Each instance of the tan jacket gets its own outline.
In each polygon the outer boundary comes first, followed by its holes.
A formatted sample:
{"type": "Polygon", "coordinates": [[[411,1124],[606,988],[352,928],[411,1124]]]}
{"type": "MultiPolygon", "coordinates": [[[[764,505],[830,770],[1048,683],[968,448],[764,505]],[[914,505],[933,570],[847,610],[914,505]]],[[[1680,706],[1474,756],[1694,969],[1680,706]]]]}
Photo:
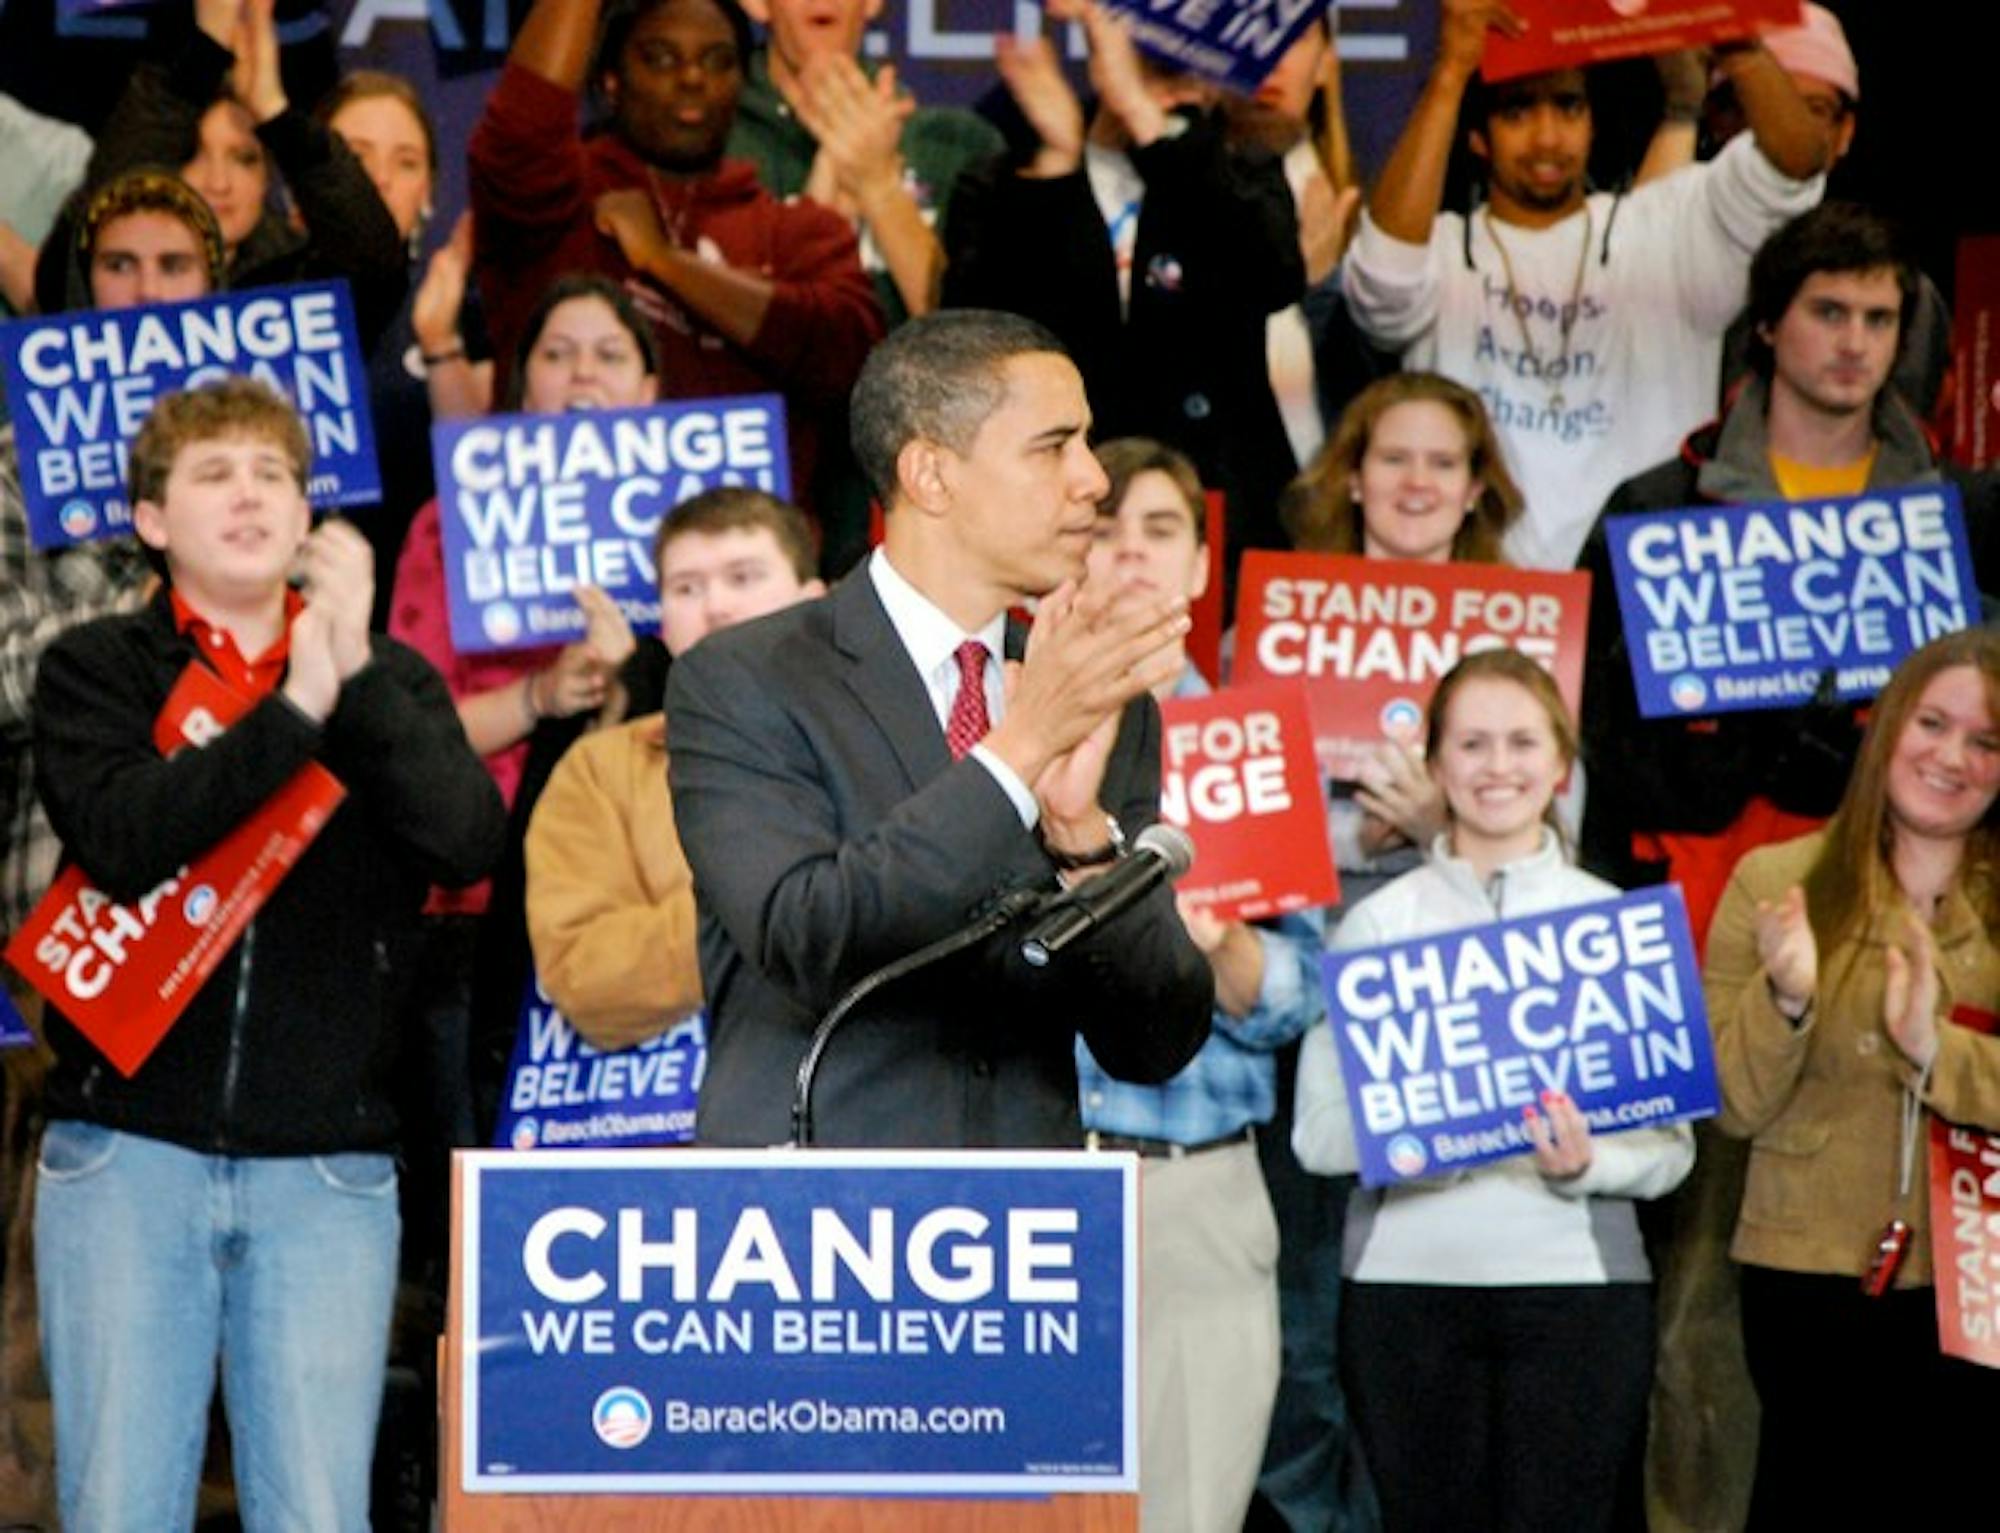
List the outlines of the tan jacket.
{"type": "Polygon", "coordinates": [[[563,755],[538,802],[525,839],[527,924],[542,986],[583,1038],[602,1050],[629,1047],[663,1032],[702,1004],[692,876],[677,835],[668,790],[663,716],[655,714],[584,736],[563,755]]]}
{"type": "MultiPolygon", "coordinates": [[[[1909,1199],[1898,1203],[1900,1103],[1917,1076],[1882,1025],[1884,966],[1891,916],[1877,916],[1859,938],[1819,955],[1820,993],[1804,1023],[1795,1027],[1776,1010],[1757,954],[1754,924],[1758,901],[1775,901],[1810,868],[1825,838],[1816,834],[1752,851],[1738,864],[1710,929],[1704,983],[1723,1098],[1722,1130],[1752,1141],[1748,1181],[1730,1253],[1737,1261],[1790,1271],[1861,1276],[1884,1224],[1899,1212],[1913,1227],[1913,1240],[1897,1282],[1900,1288],[1930,1283],[1931,1265],[1927,1178],[1929,1126],[1920,1124],[1909,1199]]],[[[1953,887],[1934,926],[1941,984],[1939,1047],[1922,1099],[1933,1115],[1974,1127],[2000,1130],[2000,1043],[1942,1019],[1957,1004],[2000,1009],[2000,951],[1960,888],[1953,887]]]]}

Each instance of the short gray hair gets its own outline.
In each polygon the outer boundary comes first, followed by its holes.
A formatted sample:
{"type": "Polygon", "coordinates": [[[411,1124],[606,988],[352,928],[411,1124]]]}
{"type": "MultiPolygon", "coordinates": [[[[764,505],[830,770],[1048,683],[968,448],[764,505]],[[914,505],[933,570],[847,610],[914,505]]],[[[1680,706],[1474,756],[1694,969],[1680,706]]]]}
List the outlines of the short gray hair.
{"type": "Polygon", "coordinates": [[[886,510],[893,502],[897,488],[897,458],[906,443],[922,437],[962,453],[1006,395],[1001,366],[1015,356],[1039,353],[1067,354],[1060,340],[1039,322],[1010,313],[975,308],[938,311],[912,320],[895,330],[871,352],[854,387],[850,408],[850,430],[855,459],[886,510]]]}

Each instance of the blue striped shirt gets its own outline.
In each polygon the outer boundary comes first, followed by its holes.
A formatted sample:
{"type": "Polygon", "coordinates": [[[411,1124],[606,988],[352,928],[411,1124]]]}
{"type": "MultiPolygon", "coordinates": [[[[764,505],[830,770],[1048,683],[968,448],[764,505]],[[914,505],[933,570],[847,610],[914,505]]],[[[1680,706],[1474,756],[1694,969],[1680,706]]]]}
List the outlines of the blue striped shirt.
{"type": "MultiPolygon", "coordinates": [[[[1290,914],[1253,929],[1264,951],[1263,976],[1255,1006],[1241,1019],[1216,1008],[1210,1035],[1195,1058],[1170,1080],[1154,1086],[1113,1080],[1097,1062],[1080,1036],[1076,1044],[1081,1116],[1086,1128],[1108,1133],[1192,1145],[1223,1138],[1270,1119],[1275,1109],[1275,1050],[1298,1037],[1326,1014],[1320,975],[1322,929],[1316,912],[1290,914]]],[[[1176,687],[1175,696],[1199,696],[1210,690],[1191,666],[1176,687]]]]}

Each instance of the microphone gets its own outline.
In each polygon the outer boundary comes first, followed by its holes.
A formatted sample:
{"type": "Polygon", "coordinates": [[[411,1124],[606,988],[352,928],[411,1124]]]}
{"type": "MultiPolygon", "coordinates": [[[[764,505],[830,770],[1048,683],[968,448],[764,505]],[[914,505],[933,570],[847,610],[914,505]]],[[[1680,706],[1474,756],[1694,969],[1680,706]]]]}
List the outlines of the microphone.
{"type": "Polygon", "coordinates": [[[1133,843],[1131,853],[1105,874],[1080,884],[1061,898],[1033,926],[1021,944],[1021,956],[1034,967],[1046,966],[1057,953],[1096,927],[1124,911],[1160,883],[1176,881],[1190,869],[1194,860],[1194,845],[1184,831],[1165,823],[1156,823],[1143,830],[1133,843]]]}

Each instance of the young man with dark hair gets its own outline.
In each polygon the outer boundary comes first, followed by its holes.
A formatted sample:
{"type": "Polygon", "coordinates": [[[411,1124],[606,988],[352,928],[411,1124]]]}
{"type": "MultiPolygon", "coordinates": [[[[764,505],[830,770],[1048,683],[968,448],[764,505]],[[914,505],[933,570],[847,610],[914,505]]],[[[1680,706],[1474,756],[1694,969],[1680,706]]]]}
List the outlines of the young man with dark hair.
{"type": "MultiPolygon", "coordinates": [[[[1865,708],[1831,703],[1692,719],[1640,718],[1612,573],[1603,516],[1704,505],[1847,497],[1872,489],[1945,481],[1961,488],[1979,589],[2000,591],[2000,505],[1991,476],[1969,476],[1937,460],[1916,413],[1889,383],[1914,291],[1912,269],[1891,226],[1853,204],[1827,203],[1788,223],[1758,251],[1751,270],[1754,369],[1720,418],[1687,437],[1679,455],[1622,484],[1606,504],[1580,561],[1593,574],[1581,745],[1589,776],[1579,854],[1586,866],[1628,887],[1671,880],[1683,888],[1698,943],[1738,859],[1759,845],[1805,833],[1834,812],[1860,742],[1865,708]]],[[[1702,1125],[1695,1171],[1667,1207],[1672,1226],[1657,1260],[1661,1333],[1648,1472],[1648,1493],[1675,1526],[1729,1526],[1743,1521],[1755,1454],[1755,1405],[1737,1331],[1736,1279],[1726,1254],[1742,1190],[1747,1147],[1702,1125]]]]}
{"type": "MultiPolygon", "coordinates": [[[[712,1031],[698,1130],[706,1143],[756,1146],[789,1138],[790,1084],[818,1020],[850,984],[964,926],[1001,900],[1099,874],[1158,813],[1160,727],[1148,689],[1177,668],[1185,600],[1078,588],[1106,481],[1086,442],[1091,420],[1079,374],[1044,328],[1015,316],[956,309],[916,319],[889,335],[863,369],[852,406],[856,455],[886,503],[884,546],[829,597],[707,639],[675,667],[669,685],[675,814],[702,896],[702,966],[712,1031]],[[1007,611],[1040,597],[1034,631],[1016,670],[1007,611]]],[[[1001,934],[867,999],[825,1053],[816,1095],[818,1141],[833,1145],[1054,1146],[1081,1142],[1073,1043],[1080,1031],[1105,1069],[1122,1078],[1160,1081],[1182,1066],[1206,1036],[1213,982],[1159,888],[1039,970],[1020,958],[1020,931],[1001,934]]]]}
{"type": "Polygon", "coordinates": [[[723,157],[742,86],[748,26],[734,0],[621,0],[598,38],[600,0],[538,0],[523,23],[470,144],[470,188],[476,226],[476,271],[498,357],[511,356],[529,309],[554,279],[572,270],[600,272],[625,284],[648,317],[661,346],[661,397],[671,399],[780,391],[787,399],[793,483],[811,485],[822,415],[836,414],[883,322],[848,223],[835,212],[808,201],[780,202],[759,184],[752,165],[723,157]],[[610,110],[607,130],[584,138],[578,117],[587,80],[610,110]]]}
{"type": "MultiPolygon", "coordinates": [[[[582,1038],[603,1050],[631,1047],[665,1032],[700,1005],[693,877],[679,841],[668,785],[667,719],[657,711],[587,734],[564,753],[538,800],[526,835],[526,919],[541,985],[582,1038]]],[[[798,509],[754,488],[719,487],[684,502],[663,519],[655,542],[664,647],[676,660],[710,633],[822,594],[809,524],[798,509]]]]}
{"type": "Polygon", "coordinates": [[[369,632],[373,556],[358,532],[336,521],[308,534],[306,434],[291,407],[256,381],[234,378],[163,399],[132,446],[132,497],[136,535],[165,559],[168,583],[143,609],[68,632],[44,655],[34,699],[38,786],[66,855],[110,899],[134,903],[200,858],[312,761],[332,772],[347,794],[151,1054],[127,1076],[53,1006],[46,1013],[54,1053],[35,1234],[44,1346],[55,1402],[59,1501],[68,1528],[187,1526],[219,1360],[245,1525],[364,1528],[397,1260],[393,1022],[429,884],[472,882],[498,857],[505,824],[497,793],[466,741],[440,677],[410,651],[369,632]],[[183,678],[201,672],[245,701],[248,710],[208,743],[161,753],[157,720],[183,678]]]}
{"type": "Polygon", "coordinates": [[[1915,413],[1888,384],[1914,294],[1913,272],[1891,225],[1854,204],[1828,203],[1788,223],[1757,253],[1750,275],[1754,370],[1719,419],[1689,436],[1678,455],[1621,485],[1606,503],[1580,561],[1594,575],[1582,745],[1590,782],[1580,842],[1585,864],[1627,886],[1672,878],[1688,890],[1697,933],[1737,854],[1769,836],[1698,859],[1706,874],[1682,865],[1714,837],[1730,837],[1740,816],[1756,804],[1816,821],[1831,813],[1845,782],[1859,728],[1848,707],[1740,712],[1700,720],[1640,719],[1602,522],[1615,513],[1715,504],[1856,496],[1871,488],[1950,480],[1965,492],[1975,571],[1982,589],[2000,588],[2000,533],[1989,510],[1992,485],[1939,462],[1915,413]]]}
{"type": "Polygon", "coordinates": [[[1819,200],[1827,136],[1776,62],[1754,42],[1721,52],[1720,66],[1738,88],[1752,131],[1711,164],[1619,196],[1589,192],[1586,173],[1594,130],[1584,72],[1568,68],[1473,90],[1489,28],[1518,26],[1502,0],[1444,0],[1438,55],[1418,103],[1374,189],[1343,269],[1343,289],[1353,320],[1373,343],[1400,351],[1404,368],[1438,371],[1478,390],[1503,439],[1528,509],[1508,534],[1507,555],[1518,565],[1562,569],[1573,562],[1603,497],[1624,477],[1662,456],[1712,408],[1723,331],[1738,310],[1750,254],[1775,227],[1819,200]],[[1440,213],[1447,166],[1461,127],[1486,176],[1488,199],[1475,214],[1440,213]]]}

